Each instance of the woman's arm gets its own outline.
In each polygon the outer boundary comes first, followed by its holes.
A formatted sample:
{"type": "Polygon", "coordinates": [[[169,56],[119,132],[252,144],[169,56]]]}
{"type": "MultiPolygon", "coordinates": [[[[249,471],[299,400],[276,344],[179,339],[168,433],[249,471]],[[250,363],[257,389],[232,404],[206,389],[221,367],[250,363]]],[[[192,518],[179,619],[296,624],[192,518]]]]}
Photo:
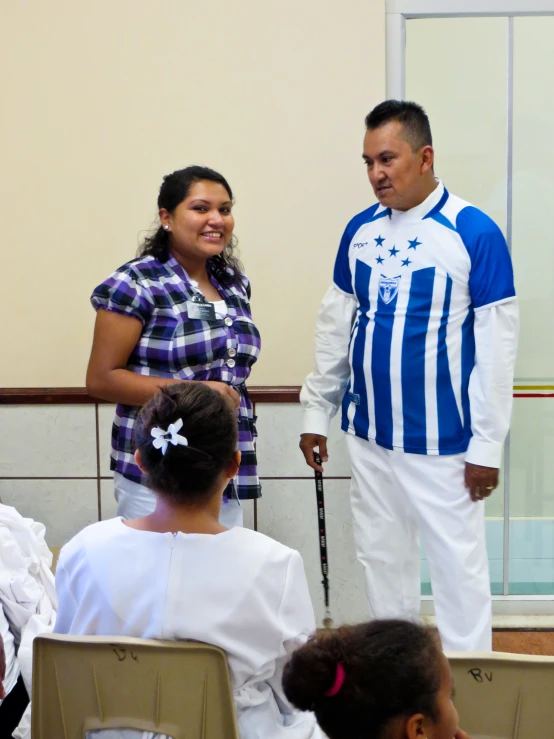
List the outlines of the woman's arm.
{"type": "Polygon", "coordinates": [[[126,369],[129,357],[139,340],[143,329],[143,323],[137,318],[102,309],[97,311],[92,349],[87,372],[86,383],[87,391],[93,396],[107,401],[140,406],[149,401],[161,387],[179,382],[179,380],[140,375],[126,369]]]}
{"type": "MultiPolygon", "coordinates": [[[[87,371],[86,383],[87,391],[94,397],[111,402],[129,405],[142,406],[147,402],[164,386],[187,381],[173,378],[164,378],[141,375],[126,369],[129,357],[139,340],[143,329],[143,324],[139,319],[112,311],[100,309],[97,313],[95,325],[93,343],[87,371]]],[[[227,396],[235,408],[240,404],[240,397],[234,389],[224,383],[216,382],[206,382],[209,386],[227,396]]]]}

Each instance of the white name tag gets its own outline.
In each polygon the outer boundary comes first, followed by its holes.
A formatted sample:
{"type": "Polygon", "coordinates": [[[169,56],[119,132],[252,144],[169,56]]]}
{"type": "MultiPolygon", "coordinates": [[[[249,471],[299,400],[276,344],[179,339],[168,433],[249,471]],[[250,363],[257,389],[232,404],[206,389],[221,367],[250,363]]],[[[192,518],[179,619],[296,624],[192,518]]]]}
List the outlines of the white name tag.
{"type": "Polygon", "coordinates": [[[187,301],[187,311],[189,318],[201,320],[216,320],[216,315],[214,305],[210,303],[187,301]]]}

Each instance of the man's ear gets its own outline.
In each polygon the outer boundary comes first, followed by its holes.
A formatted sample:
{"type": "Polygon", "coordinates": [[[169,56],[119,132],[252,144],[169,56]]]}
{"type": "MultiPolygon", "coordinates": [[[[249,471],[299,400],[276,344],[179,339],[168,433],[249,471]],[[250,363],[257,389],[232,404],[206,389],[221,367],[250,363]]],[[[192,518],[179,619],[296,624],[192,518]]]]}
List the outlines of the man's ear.
{"type": "Polygon", "coordinates": [[[432,170],[434,165],[434,150],[432,146],[428,145],[422,148],[420,152],[421,162],[421,174],[425,174],[428,170],[432,170]]]}

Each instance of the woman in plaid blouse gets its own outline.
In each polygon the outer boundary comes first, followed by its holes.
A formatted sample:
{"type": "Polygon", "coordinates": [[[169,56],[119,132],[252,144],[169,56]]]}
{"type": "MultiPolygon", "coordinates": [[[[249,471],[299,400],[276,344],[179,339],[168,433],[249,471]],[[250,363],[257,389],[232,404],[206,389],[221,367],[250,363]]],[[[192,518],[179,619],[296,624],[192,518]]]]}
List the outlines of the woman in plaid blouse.
{"type": "Polygon", "coordinates": [[[87,389],[91,395],[117,404],[112,433],[111,468],[114,472],[115,494],[118,504],[118,515],[131,519],[146,515],[154,509],[155,499],[134,459],[133,430],[138,411],[160,388],[180,380],[204,382],[229,398],[238,411],[239,443],[242,460],[236,479],[229,486],[221,517],[222,523],[228,526],[243,524],[239,500],[260,497],[260,489],[254,445],[255,432],[253,410],[245,385],[260,350],[260,335],[253,322],[249,303],[250,285],[234,252],[235,246],[232,190],[224,177],[209,168],[190,166],[165,177],[158,198],[160,228],[142,244],[138,257],[122,266],[94,290],[90,300],[97,313],[93,344],[87,374],[87,389]]]}

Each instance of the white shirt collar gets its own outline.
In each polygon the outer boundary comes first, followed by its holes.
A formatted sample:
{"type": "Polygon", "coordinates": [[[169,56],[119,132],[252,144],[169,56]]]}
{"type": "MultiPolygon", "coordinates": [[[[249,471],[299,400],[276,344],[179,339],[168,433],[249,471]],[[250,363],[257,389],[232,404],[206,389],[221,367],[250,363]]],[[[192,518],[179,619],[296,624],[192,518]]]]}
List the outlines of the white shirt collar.
{"type": "Polygon", "coordinates": [[[445,188],[441,181],[437,179],[437,186],[423,202],[411,209],[406,211],[400,211],[391,209],[391,220],[396,223],[402,223],[418,221],[422,220],[439,202],[443,196],[445,188]]]}

